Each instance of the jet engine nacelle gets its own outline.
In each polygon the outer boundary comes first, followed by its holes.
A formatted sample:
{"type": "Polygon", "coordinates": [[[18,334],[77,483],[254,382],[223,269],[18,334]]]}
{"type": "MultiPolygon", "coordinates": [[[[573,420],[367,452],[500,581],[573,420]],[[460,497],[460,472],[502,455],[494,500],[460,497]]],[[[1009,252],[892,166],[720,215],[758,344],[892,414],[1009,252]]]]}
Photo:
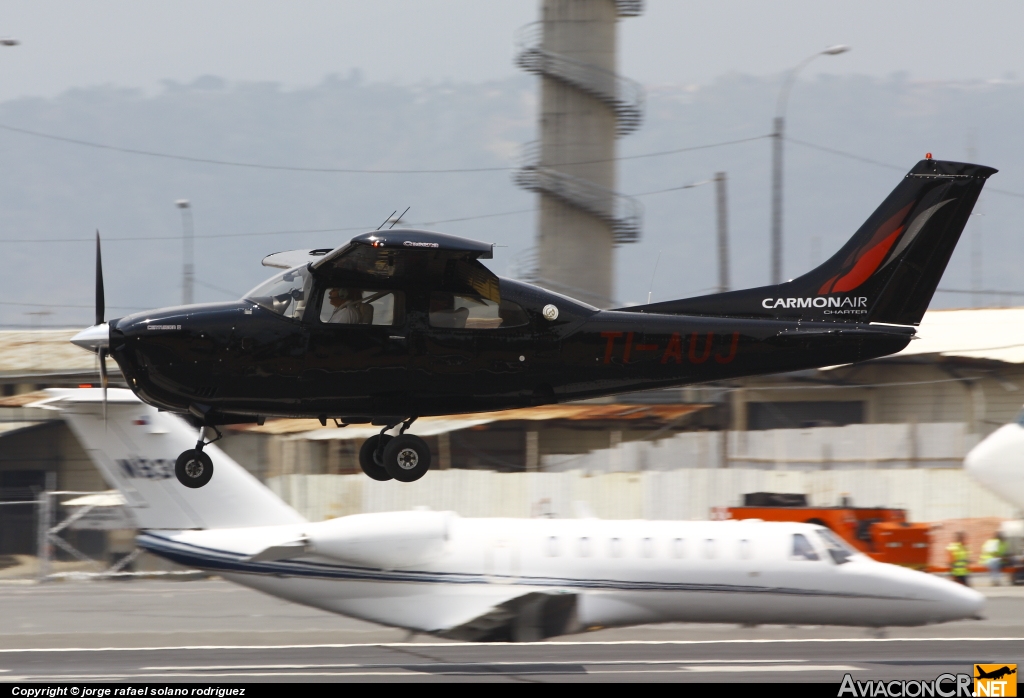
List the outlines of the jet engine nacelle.
{"type": "Polygon", "coordinates": [[[450,512],[410,511],[348,516],[312,525],[306,531],[306,552],[331,558],[355,565],[385,569],[403,568],[423,564],[437,558],[443,553],[448,540],[450,519],[455,515],[450,512]]]}

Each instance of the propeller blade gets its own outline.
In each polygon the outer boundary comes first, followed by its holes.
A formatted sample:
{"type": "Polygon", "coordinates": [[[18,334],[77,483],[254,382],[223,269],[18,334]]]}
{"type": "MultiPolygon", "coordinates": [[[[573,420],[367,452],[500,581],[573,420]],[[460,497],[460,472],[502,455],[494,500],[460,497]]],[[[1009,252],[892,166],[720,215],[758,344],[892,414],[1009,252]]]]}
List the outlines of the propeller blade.
{"type": "Polygon", "coordinates": [[[99,366],[100,380],[102,391],[103,417],[106,422],[107,410],[107,396],[108,378],[106,362],[106,357],[108,351],[106,347],[102,347],[98,349],[99,366]]]}
{"type": "MultiPolygon", "coordinates": [[[[96,278],[95,282],[96,286],[95,291],[95,325],[100,325],[104,323],[105,307],[105,302],[101,255],[100,236],[98,229],[96,232],[96,278]]],[[[101,360],[101,371],[105,372],[104,365],[101,360]]]]}

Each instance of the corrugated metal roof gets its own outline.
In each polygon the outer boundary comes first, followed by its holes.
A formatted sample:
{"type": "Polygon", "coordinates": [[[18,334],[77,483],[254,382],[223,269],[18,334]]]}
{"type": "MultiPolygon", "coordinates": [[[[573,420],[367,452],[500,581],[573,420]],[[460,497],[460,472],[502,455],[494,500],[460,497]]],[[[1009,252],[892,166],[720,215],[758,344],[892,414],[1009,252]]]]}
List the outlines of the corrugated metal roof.
{"type": "MultiPolygon", "coordinates": [[[[655,404],[647,405],[625,404],[570,404],[517,409],[503,411],[436,417],[424,417],[417,420],[412,431],[421,437],[465,429],[499,421],[554,421],[593,422],[612,421],[651,422],[661,425],[669,424],[708,407],[700,404],[655,404]]],[[[231,429],[245,432],[280,435],[297,435],[314,440],[329,439],[347,440],[367,437],[380,432],[381,426],[354,425],[341,429],[334,427],[321,427],[318,421],[305,419],[281,419],[267,422],[264,426],[238,426],[231,429]]]]}
{"type": "Polygon", "coordinates": [[[912,341],[908,347],[898,354],[894,358],[932,354],[944,356],[983,359],[1019,364],[1024,363],[1024,308],[994,308],[990,309],[937,310],[926,312],[918,331],[918,338],[912,341]]]}

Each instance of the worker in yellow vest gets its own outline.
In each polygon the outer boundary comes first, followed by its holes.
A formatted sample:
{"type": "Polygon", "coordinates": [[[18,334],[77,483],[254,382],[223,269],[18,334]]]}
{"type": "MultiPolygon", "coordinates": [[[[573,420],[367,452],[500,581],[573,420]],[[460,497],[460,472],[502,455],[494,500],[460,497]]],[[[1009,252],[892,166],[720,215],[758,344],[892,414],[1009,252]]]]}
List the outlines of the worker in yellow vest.
{"type": "Polygon", "coordinates": [[[969,552],[966,546],[966,539],[965,535],[962,531],[957,533],[955,541],[948,544],[946,549],[948,554],[951,578],[955,581],[960,583],[966,586],[970,586],[969,581],[969,552]]]}
{"type": "Polygon", "coordinates": [[[979,561],[988,568],[991,581],[993,586],[999,586],[1001,582],[1003,568],[1007,554],[1007,547],[1002,535],[1000,532],[996,532],[993,537],[986,541],[983,545],[979,561]]]}

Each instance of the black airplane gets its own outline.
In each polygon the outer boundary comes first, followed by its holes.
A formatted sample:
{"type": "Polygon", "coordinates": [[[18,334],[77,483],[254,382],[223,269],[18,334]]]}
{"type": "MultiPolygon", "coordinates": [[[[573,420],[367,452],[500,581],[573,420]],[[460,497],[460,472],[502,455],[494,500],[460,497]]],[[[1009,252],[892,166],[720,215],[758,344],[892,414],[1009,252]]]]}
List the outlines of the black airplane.
{"type": "Polygon", "coordinates": [[[973,678],[980,679],[993,679],[997,680],[1009,675],[1017,673],[1017,669],[1012,669],[1008,666],[1001,667],[990,672],[986,672],[976,665],[977,675],[973,678]]]}
{"type": "Polygon", "coordinates": [[[343,425],[370,423],[384,428],[362,445],[359,461],[365,474],[377,480],[413,481],[426,474],[431,454],[424,440],[406,431],[418,417],[542,405],[620,393],[856,362],[899,352],[912,339],[984,184],[995,168],[933,159],[920,160],[839,252],[811,272],[782,284],[606,311],[530,284],[498,277],[479,261],[491,258],[493,245],[425,230],[397,229],[364,233],[339,247],[277,253],[264,258],[263,265],[285,269],[237,301],[151,310],[104,323],[102,273],[97,236],[96,325],[73,338],[74,343],[115,359],[134,394],[155,407],[188,416],[199,429],[198,443],[177,458],[176,475],[185,486],[202,487],[212,476],[212,461],[203,451],[206,428],[236,423],[262,423],[266,417],[308,417],[343,425]],[[398,437],[384,434],[402,424],[398,437]]]}

